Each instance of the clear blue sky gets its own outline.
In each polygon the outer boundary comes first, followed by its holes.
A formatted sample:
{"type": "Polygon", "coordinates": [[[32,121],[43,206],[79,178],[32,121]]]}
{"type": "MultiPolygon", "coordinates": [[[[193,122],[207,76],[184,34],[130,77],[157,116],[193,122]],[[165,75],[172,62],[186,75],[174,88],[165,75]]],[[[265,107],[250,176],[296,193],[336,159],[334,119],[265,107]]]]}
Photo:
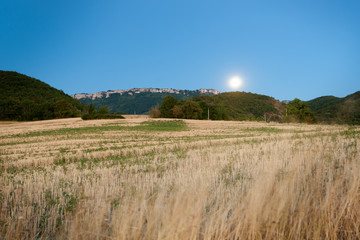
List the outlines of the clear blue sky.
{"type": "Polygon", "coordinates": [[[306,100],[325,95],[343,97],[360,89],[360,1],[340,0],[263,1],[257,0],[239,1],[183,0],[143,1],[131,0],[127,1],[113,0],[64,0],[60,1],[40,0],[2,0],[0,4],[0,70],[12,70],[37,78],[69,94],[141,87],[188,89],[212,88],[222,91],[231,91],[225,82],[231,75],[240,75],[245,83],[240,91],[250,92],[269,95],[281,100],[298,98],[306,100]]]}

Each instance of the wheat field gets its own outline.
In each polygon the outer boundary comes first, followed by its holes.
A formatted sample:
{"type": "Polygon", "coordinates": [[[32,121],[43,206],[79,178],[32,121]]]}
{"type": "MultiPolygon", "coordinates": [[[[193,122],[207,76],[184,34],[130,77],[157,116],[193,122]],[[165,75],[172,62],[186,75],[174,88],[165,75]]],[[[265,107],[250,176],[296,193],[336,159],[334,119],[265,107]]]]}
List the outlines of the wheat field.
{"type": "Polygon", "coordinates": [[[0,239],[360,239],[360,127],[333,125],[313,125],[223,121],[177,120],[131,118],[127,119],[83,121],[79,119],[67,119],[32,122],[0,122],[0,239]]]}

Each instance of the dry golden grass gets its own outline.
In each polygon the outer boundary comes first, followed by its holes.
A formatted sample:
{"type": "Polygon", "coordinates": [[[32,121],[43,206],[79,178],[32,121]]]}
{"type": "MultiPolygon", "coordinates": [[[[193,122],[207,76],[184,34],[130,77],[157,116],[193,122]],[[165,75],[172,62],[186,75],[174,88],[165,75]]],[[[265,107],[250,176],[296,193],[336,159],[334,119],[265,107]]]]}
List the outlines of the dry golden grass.
{"type": "Polygon", "coordinates": [[[71,119],[16,123],[12,122],[0,122],[0,239],[228,239],[360,239],[360,128],[345,126],[286,124],[246,122],[185,120],[186,126],[162,128],[165,119],[157,119],[154,126],[142,123],[150,119],[132,118],[131,119],[83,121],[79,119],[71,119]]]}

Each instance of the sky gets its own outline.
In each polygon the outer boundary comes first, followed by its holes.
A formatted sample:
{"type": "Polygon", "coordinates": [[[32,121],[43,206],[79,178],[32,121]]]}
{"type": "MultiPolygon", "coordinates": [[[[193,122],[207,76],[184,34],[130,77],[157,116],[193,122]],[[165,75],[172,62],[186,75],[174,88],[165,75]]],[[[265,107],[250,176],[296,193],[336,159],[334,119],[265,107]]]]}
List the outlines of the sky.
{"type": "Polygon", "coordinates": [[[0,4],[0,70],[15,71],[39,79],[68,94],[97,92],[118,89],[151,88],[197,89],[201,88],[214,89],[223,92],[235,90],[267,95],[280,100],[290,100],[297,98],[308,100],[321,96],[330,95],[342,97],[360,90],[360,0],[296,0],[292,1],[268,0],[229,1],[225,0],[145,0],[141,1],[135,0],[124,1],[118,0],[64,0],[60,1],[38,0],[2,0],[0,4]],[[241,77],[243,84],[237,89],[231,89],[226,81],[235,76],[241,77]]]}

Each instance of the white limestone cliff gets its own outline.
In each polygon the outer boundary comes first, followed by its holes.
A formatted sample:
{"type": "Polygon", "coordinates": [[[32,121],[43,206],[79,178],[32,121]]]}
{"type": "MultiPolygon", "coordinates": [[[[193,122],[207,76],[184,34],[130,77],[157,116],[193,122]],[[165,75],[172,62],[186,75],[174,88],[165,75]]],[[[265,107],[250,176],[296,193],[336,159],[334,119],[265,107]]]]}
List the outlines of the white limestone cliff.
{"type": "MultiPolygon", "coordinates": [[[[121,94],[119,95],[127,94],[132,95],[142,93],[144,92],[159,93],[184,94],[185,95],[188,90],[169,89],[153,88],[132,88],[134,89],[124,90],[111,90],[104,92],[104,91],[93,93],[83,93],[71,95],[74,98],[79,100],[89,98],[93,100],[97,98],[109,98],[111,94],[121,94]]],[[[202,89],[194,90],[190,90],[193,91],[197,91],[201,93],[202,94],[211,94],[216,95],[220,93],[220,92],[214,89],[208,89],[200,88],[202,89]]]]}

